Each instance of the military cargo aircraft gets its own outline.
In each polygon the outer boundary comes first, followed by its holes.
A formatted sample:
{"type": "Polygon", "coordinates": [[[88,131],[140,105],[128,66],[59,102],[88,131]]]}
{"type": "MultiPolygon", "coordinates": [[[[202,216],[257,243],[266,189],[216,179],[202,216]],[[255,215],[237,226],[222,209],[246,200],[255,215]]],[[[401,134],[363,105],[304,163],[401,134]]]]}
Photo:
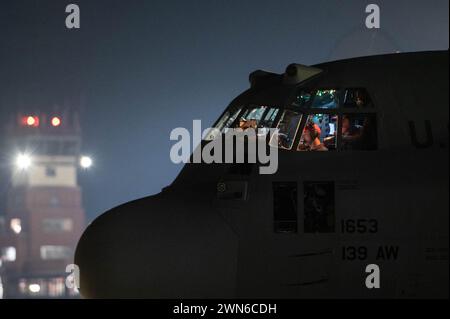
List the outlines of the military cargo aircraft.
{"type": "MultiPolygon", "coordinates": [[[[433,298],[448,298],[449,194],[448,147],[449,141],[448,51],[403,53],[355,58],[309,66],[290,64],[282,75],[258,70],[250,75],[251,87],[233,100],[214,125],[220,132],[233,127],[278,128],[278,140],[275,145],[268,139],[268,147],[278,147],[278,169],[275,174],[258,174],[258,163],[186,164],[176,179],[158,194],[123,204],[104,213],[88,226],[78,244],[74,261],[80,268],[80,292],[86,298],[433,298]],[[372,273],[366,272],[368,265],[375,265],[379,282],[371,286],[367,279],[372,273]]],[[[206,145],[211,138],[205,138],[201,145],[206,145]]]]}

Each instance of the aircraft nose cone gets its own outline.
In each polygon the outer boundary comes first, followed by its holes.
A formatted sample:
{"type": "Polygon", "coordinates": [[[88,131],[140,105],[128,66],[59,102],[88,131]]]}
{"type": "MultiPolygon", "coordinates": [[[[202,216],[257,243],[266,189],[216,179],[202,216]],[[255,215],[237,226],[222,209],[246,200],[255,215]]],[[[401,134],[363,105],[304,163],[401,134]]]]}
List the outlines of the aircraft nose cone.
{"type": "Polygon", "coordinates": [[[237,258],[237,238],[231,229],[217,214],[201,204],[184,202],[180,203],[172,198],[163,198],[159,196],[152,196],[117,207],[105,213],[88,226],[78,244],[75,256],[75,262],[80,270],[80,293],[87,298],[225,298],[234,296],[237,258]]]}

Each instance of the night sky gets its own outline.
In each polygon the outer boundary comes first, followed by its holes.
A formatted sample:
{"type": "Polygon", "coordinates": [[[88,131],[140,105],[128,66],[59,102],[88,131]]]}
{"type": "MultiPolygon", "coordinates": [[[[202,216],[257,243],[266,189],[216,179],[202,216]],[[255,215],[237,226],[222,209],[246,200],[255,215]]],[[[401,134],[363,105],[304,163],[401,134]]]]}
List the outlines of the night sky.
{"type": "MultiPolygon", "coordinates": [[[[4,128],[9,115],[19,110],[51,110],[55,107],[67,106],[80,112],[83,132],[83,152],[94,157],[95,167],[79,176],[84,192],[84,204],[89,220],[118,204],[158,192],[175,178],[182,166],[171,163],[168,152],[174,142],[169,140],[170,130],[179,126],[191,128],[193,119],[202,119],[209,126],[237,94],[248,88],[248,74],[258,68],[282,73],[289,63],[312,64],[340,58],[391,52],[448,49],[449,33],[448,0],[415,1],[409,0],[383,1],[339,0],[289,1],[235,0],[222,1],[204,0],[162,1],[74,0],[70,1],[54,0],[1,0],[0,8],[0,129],[4,128]],[[372,32],[365,28],[365,5],[376,2],[381,8],[381,29],[372,32]],[[81,30],[65,29],[65,6],[70,3],[79,4],[81,11],[81,30]]],[[[0,192],[5,192],[9,153],[3,146],[0,150],[0,192]]]]}

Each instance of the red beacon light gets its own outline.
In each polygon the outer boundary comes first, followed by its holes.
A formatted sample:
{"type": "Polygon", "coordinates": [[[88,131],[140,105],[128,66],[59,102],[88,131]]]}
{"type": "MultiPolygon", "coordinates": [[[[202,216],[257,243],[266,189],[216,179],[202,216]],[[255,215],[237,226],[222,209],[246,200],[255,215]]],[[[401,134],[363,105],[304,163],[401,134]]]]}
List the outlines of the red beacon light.
{"type": "Polygon", "coordinates": [[[55,116],[53,117],[52,117],[51,121],[51,125],[55,127],[57,127],[61,125],[61,119],[59,117],[55,116]]]}
{"type": "Polygon", "coordinates": [[[27,126],[34,127],[38,127],[39,125],[39,118],[37,116],[33,116],[29,115],[22,118],[22,124],[27,126]]]}

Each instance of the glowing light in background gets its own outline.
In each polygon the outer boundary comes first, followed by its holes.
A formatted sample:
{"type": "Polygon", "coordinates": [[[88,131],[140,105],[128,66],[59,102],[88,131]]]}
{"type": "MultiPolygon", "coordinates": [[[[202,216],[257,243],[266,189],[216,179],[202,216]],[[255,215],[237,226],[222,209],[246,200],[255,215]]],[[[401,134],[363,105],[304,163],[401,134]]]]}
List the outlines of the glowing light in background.
{"type": "Polygon", "coordinates": [[[40,285],[38,284],[30,284],[28,288],[29,288],[30,292],[34,293],[38,293],[41,289],[40,285]]]}
{"type": "MultiPolygon", "coordinates": [[[[3,299],[3,286],[1,276],[0,279],[0,299],[3,299]]],[[[1,268],[1,264],[0,262],[0,266],[1,268]]]]}
{"type": "Polygon", "coordinates": [[[19,234],[21,233],[22,228],[21,224],[21,220],[17,218],[13,218],[12,220],[11,218],[10,225],[11,229],[14,233],[19,234]]]}
{"type": "Polygon", "coordinates": [[[24,126],[25,125],[35,127],[39,126],[39,118],[37,116],[33,116],[29,115],[22,118],[22,122],[24,126]]]}
{"type": "Polygon", "coordinates": [[[80,159],[80,166],[85,169],[86,169],[92,166],[93,163],[92,159],[88,156],[82,156],[80,159]]]}
{"type": "Polygon", "coordinates": [[[55,117],[52,118],[51,121],[52,126],[56,127],[60,125],[61,123],[61,122],[60,118],[55,116],[55,117]]]}
{"type": "Polygon", "coordinates": [[[35,125],[35,121],[36,122],[34,118],[35,117],[29,116],[27,119],[27,125],[31,126],[35,125]]]}
{"type": "Polygon", "coordinates": [[[25,154],[19,154],[17,157],[16,162],[16,166],[21,170],[25,170],[29,168],[31,164],[31,158],[29,155],[25,154]]]}
{"type": "Polygon", "coordinates": [[[6,247],[2,249],[2,252],[0,257],[4,260],[2,261],[14,262],[16,259],[16,248],[11,246],[10,247],[6,247]]]}

